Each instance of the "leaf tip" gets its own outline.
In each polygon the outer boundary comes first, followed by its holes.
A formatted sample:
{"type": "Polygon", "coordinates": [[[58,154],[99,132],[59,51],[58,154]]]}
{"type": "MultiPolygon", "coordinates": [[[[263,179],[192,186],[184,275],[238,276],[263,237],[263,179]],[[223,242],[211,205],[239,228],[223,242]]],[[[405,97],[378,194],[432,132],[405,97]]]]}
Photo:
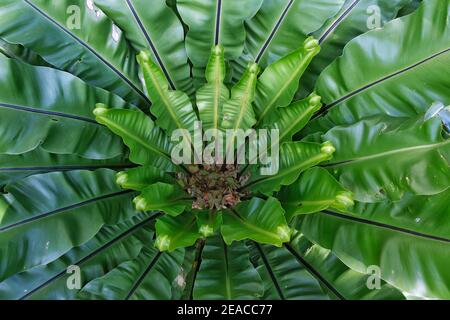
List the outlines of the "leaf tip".
{"type": "Polygon", "coordinates": [[[145,51],[141,51],[137,56],[137,60],[139,64],[145,63],[149,63],[151,60],[149,54],[145,51]]]}
{"type": "Polygon", "coordinates": [[[199,233],[204,237],[206,238],[214,234],[214,228],[209,225],[203,224],[205,225],[201,225],[199,229],[199,233]]]}
{"type": "Polygon", "coordinates": [[[350,208],[354,206],[354,202],[353,197],[351,192],[345,191],[343,192],[341,192],[336,196],[335,201],[335,205],[339,210],[339,208],[344,209],[350,208]]]}
{"type": "Polygon", "coordinates": [[[116,184],[120,186],[121,187],[123,187],[125,183],[126,183],[128,179],[128,175],[127,173],[122,171],[116,174],[116,184]]]}
{"type": "Polygon", "coordinates": [[[147,202],[145,198],[141,196],[137,196],[133,201],[135,205],[136,210],[141,211],[145,211],[147,206],[147,202]]]}
{"type": "Polygon", "coordinates": [[[224,48],[220,45],[216,45],[214,46],[213,46],[211,50],[211,54],[217,56],[222,56],[224,53],[224,48]]]}
{"type": "Polygon", "coordinates": [[[331,156],[336,150],[335,148],[330,141],[325,141],[321,146],[321,150],[320,148],[321,153],[326,154],[331,156]]]}
{"type": "Polygon", "coordinates": [[[308,37],[304,42],[303,46],[306,51],[313,51],[320,50],[320,48],[319,41],[313,37],[308,37]]]}
{"type": "Polygon", "coordinates": [[[168,251],[170,247],[170,243],[171,241],[168,235],[164,235],[162,236],[158,236],[155,242],[155,247],[159,249],[158,250],[162,252],[164,251],[168,251]]]}
{"type": "Polygon", "coordinates": [[[320,96],[315,92],[313,92],[309,97],[309,106],[314,108],[322,106],[321,105],[321,103],[322,97],[320,96]]]}
{"type": "Polygon", "coordinates": [[[289,242],[291,237],[292,231],[289,227],[288,225],[281,225],[277,227],[276,231],[282,243],[289,242]]]}
{"type": "Polygon", "coordinates": [[[105,104],[99,103],[98,103],[93,111],[93,114],[96,116],[101,116],[105,114],[108,110],[108,109],[105,104]]]}

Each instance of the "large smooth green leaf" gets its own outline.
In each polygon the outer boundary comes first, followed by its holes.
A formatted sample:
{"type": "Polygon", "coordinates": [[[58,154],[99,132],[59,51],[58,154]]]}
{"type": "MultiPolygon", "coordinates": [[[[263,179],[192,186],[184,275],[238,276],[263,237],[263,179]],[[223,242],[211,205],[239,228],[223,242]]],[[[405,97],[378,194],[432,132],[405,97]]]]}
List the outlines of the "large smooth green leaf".
{"type": "Polygon", "coordinates": [[[147,53],[143,51],[138,55],[138,60],[143,72],[144,79],[149,97],[153,104],[150,110],[153,115],[157,118],[156,122],[159,126],[167,131],[170,136],[175,129],[185,129],[189,131],[194,130],[194,122],[198,119],[195,113],[191,102],[187,94],[181,91],[176,91],[170,90],[168,81],[159,66],[152,61],[147,53]]]}
{"type": "Polygon", "coordinates": [[[297,258],[299,262],[307,266],[308,270],[318,278],[322,286],[332,299],[365,300],[404,300],[405,298],[400,291],[380,279],[379,283],[375,283],[371,272],[363,273],[356,272],[348,267],[334,255],[331,251],[309,242],[304,237],[300,237],[288,246],[291,253],[297,258]]]}
{"type": "Polygon", "coordinates": [[[111,159],[103,160],[95,160],[83,158],[75,155],[62,155],[49,153],[39,147],[34,150],[20,155],[0,155],[0,185],[4,185],[24,178],[31,175],[42,173],[58,171],[85,170],[94,170],[103,168],[118,169],[128,168],[134,165],[127,160],[126,154],[111,159]]]}
{"type": "Polygon", "coordinates": [[[4,0],[0,5],[0,37],[13,44],[20,44],[32,50],[41,56],[47,61],[58,68],[69,72],[79,77],[92,85],[106,89],[119,95],[125,99],[142,107],[149,105],[149,101],[142,90],[138,75],[138,69],[134,52],[126,41],[120,29],[98,9],[94,6],[92,1],[78,0],[60,0],[56,2],[48,0],[4,0]]]}
{"type": "Polygon", "coordinates": [[[271,117],[277,108],[289,105],[294,97],[299,85],[299,80],[309,64],[312,60],[320,51],[319,42],[311,37],[306,39],[304,43],[299,48],[266,68],[262,75],[258,79],[255,98],[255,111],[257,118],[257,126],[267,117],[271,117]]]}
{"type": "Polygon", "coordinates": [[[114,170],[101,169],[93,172],[85,171],[58,172],[31,176],[21,181],[5,186],[5,193],[0,200],[0,257],[0,280],[21,271],[51,262],[74,247],[82,244],[91,238],[106,224],[113,224],[137,214],[131,204],[132,194],[128,191],[121,190],[114,184],[114,170]]]}
{"type": "Polygon", "coordinates": [[[332,142],[337,151],[332,161],[325,165],[334,173],[343,186],[353,192],[357,200],[367,202],[374,202],[389,198],[398,201],[406,191],[421,195],[432,195],[443,191],[450,186],[450,175],[448,154],[450,149],[450,140],[442,138],[442,126],[439,118],[434,118],[424,121],[422,116],[417,119],[392,118],[384,116],[375,116],[351,125],[334,127],[323,138],[332,142]]]}
{"type": "Polygon", "coordinates": [[[304,40],[313,32],[320,28],[326,19],[334,15],[341,7],[344,3],[344,0],[265,0],[261,8],[255,16],[250,20],[246,22],[247,35],[244,54],[239,63],[244,66],[244,61],[250,61],[258,63],[264,68],[288,54],[297,49],[304,40]]]}
{"type": "Polygon", "coordinates": [[[177,0],[177,6],[178,10],[184,22],[189,28],[186,39],[186,47],[188,55],[195,68],[202,68],[206,66],[208,61],[208,55],[212,46],[220,44],[225,50],[225,56],[226,60],[238,58],[242,53],[246,36],[244,22],[255,14],[262,4],[262,0],[240,1],[242,0],[177,0]]]}
{"type": "Polygon", "coordinates": [[[450,225],[448,222],[450,218],[450,210],[448,206],[450,199],[450,188],[445,191],[432,196],[415,196],[411,194],[407,194],[401,201],[392,202],[386,201],[375,203],[369,203],[357,202],[354,207],[343,211],[348,214],[382,224],[387,224],[391,226],[410,230],[420,233],[428,234],[438,238],[450,238],[450,225]]]}
{"type": "Polygon", "coordinates": [[[151,52],[152,59],[156,62],[163,71],[171,89],[177,89],[190,93],[192,85],[190,79],[190,73],[184,41],[184,31],[181,23],[174,12],[167,6],[165,1],[152,1],[150,11],[148,0],[94,0],[97,6],[124,31],[124,36],[128,39],[135,50],[140,51],[146,50],[151,52]]]}
{"type": "MultiPolygon", "coordinates": [[[[370,217],[359,218],[352,215],[325,211],[325,212],[304,216],[301,226],[301,231],[309,239],[323,247],[332,250],[335,255],[347,265],[354,270],[361,273],[367,273],[368,267],[373,266],[380,268],[382,279],[410,295],[423,297],[448,299],[450,295],[448,284],[450,280],[450,270],[448,266],[450,262],[450,237],[442,238],[428,234],[371,220],[370,217]]],[[[435,213],[437,217],[448,216],[448,205],[443,212],[435,213]]]]}
{"type": "Polygon", "coordinates": [[[328,111],[327,115],[313,127],[330,128],[334,125],[353,123],[363,117],[378,114],[387,114],[398,117],[409,117],[425,112],[429,105],[436,101],[450,104],[448,89],[450,85],[450,46],[450,30],[448,26],[448,18],[450,14],[450,1],[430,0],[424,2],[418,10],[411,15],[397,19],[387,24],[381,29],[373,30],[351,41],[344,50],[343,56],[335,61],[318,79],[317,90],[327,105],[322,111],[328,111]]]}
{"type": "Polygon", "coordinates": [[[264,300],[280,299],[281,300],[323,300],[329,298],[322,289],[318,281],[311,275],[306,267],[298,262],[296,258],[285,248],[278,248],[265,245],[261,245],[257,243],[251,243],[250,245],[252,260],[264,283],[264,294],[261,298],[264,300]]]}
{"type": "Polygon", "coordinates": [[[202,237],[198,231],[195,215],[190,212],[187,212],[176,217],[168,216],[168,215],[158,219],[156,223],[157,239],[154,245],[161,251],[168,251],[172,252],[178,248],[187,247],[193,245],[198,238],[202,237]]]}
{"type": "Polygon", "coordinates": [[[359,35],[380,27],[396,17],[398,10],[407,3],[411,3],[411,0],[347,0],[345,4],[335,16],[328,20],[326,24],[319,30],[313,34],[318,39],[321,46],[321,51],[312,62],[304,75],[301,90],[311,92],[320,73],[340,55],[345,45],[351,40],[359,35]]]}
{"type": "Polygon", "coordinates": [[[296,181],[301,173],[305,170],[327,160],[331,159],[335,150],[333,146],[328,141],[321,145],[316,143],[302,142],[286,142],[280,146],[278,163],[279,161],[278,171],[275,171],[276,165],[271,162],[271,167],[272,174],[266,175],[262,174],[261,167],[255,166],[252,167],[250,180],[244,188],[249,189],[253,192],[259,192],[270,195],[273,191],[279,191],[282,185],[289,185],[296,181]]]}
{"type": "Polygon", "coordinates": [[[85,285],[78,295],[81,299],[98,300],[167,300],[172,298],[171,284],[179,273],[183,257],[183,250],[179,250],[170,254],[168,253],[161,253],[153,248],[144,248],[137,258],[123,263],[103,276],[95,279],[85,285]]]}
{"type": "Polygon", "coordinates": [[[287,222],[296,215],[314,213],[331,207],[339,209],[346,209],[353,206],[352,194],[341,186],[337,180],[326,170],[322,168],[316,167],[310,169],[303,173],[297,181],[290,185],[281,189],[278,196],[286,212],[287,222]]]}
{"type": "Polygon", "coordinates": [[[280,247],[286,242],[290,241],[291,231],[284,216],[284,211],[279,201],[275,198],[270,197],[266,200],[255,198],[249,201],[242,202],[228,212],[223,215],[223,224],[221,228],[221,232],[225,242],[229,245],[234,241],[238,241],[246,239],[251,239],[260,243],[271,244],[280,247]]]}
{"type": "Polygon", "coordinates": [[[92,115],[92,110],[97,102],[114,104],[118,108],[126,108],[126,104],[122,99],[103,90],[90,87],[77,78],[65,72],[45,67],[32,66],[0,55],[0,85],[1,89],[0,94],[0,154],[19,154],[34,150],[38,146],[49,152],[61,154],[74,154],[93,159],[106,159],[120,156],[124,151],[123,145],[119,139],[105,128],[96,123],[92,115]]]}
{"type": "Polygon", "coordinates": [[[81,286],[94,279],[102,276],[122,263],[137,257],[144,246],[152,243],[153,233],[151,226],[156,214],[146,214],[136,215],[130,219],[113,226],[105,226],[92,239],[78,247],[76,247],[58,259],[46,265],[39,266],[17,274],[0,283],[0,298],[5,299],[55,299],[59,300],[75,299],[79,290],[68,288],[67,283],[74,274],[68,271],[71,266],[78,266],[81,273],[81,286]]]}
{"type": "Polygon", "coordinates": [[[170,184],[161,182],[157,182],[143,189],[141,195],[137,196],[133,201],[138,211],[162,211],[172,216],[176,216],[182,213],[191,202],[190,197],[181,187],[176,184],[170,184]]]}
{"type": "Polygon", "coordinates": [[[230,93],[229,89],[223,84],[226,74],[226,68],[224,58],[224,51],[222,46],[214,46],[205,71],[205,76],[207,83],[198,90],[196,94],[196,102],[199,113],[200,120],[202,121],[202,126],[204,130],[213,129],[218,129],[223,117],[222,112],[223,104],[229,99],[230,93]]]}
{"type": "Polygon", "coordinates": [[[137,164],[146,165],[150,165],[168,171],[177,171],[177,167],[171,162],[171,155],[172,145],[162,130],[154,125],[153,121],[143,112],[136,110],[128,110],[108,109],[104,104],[98,104],[94,112],[97,121],[102,124],[106,125],[110,130],[121,137],[130,150],[130,160],[137,164]]]}
{"type": "Polygon", "coordinates": [[[257,299],[263,295],[263,287],[261,279],[258,273],[249,260],[249,254],[248,250],[244,244],[240,242],[236,242],[228,246],[223,242],[220,236],[208,239],[203,250],[201,267],[198,272],[194,287],[193,295],[194,299],[205,300],[211,300],[224,299],[228,300],[249,299],[257,299]]]}

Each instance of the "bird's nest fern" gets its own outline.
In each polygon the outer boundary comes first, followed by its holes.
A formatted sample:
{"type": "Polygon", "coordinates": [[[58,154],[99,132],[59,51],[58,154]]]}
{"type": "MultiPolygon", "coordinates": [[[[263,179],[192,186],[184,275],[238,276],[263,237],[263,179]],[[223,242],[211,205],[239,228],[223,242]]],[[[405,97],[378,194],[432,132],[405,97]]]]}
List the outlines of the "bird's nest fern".
{"type": "MultiPolygon", "coordinates": [[[[321,50],[316,39],[308,38],[300,48],[267,68],[260,77],[258,64],[251,63],[237,84],[230,89],[224,82],[226,75],[224,52],[222,46],[214,46],[205,72],[206,83],[199,88],[195,96],[171,89],[162,71],[146,52],[141,52],[138,57],[148,95],[153,104],[148,113],[135,109],[119,109],[99,104],[94,111],[97,121],[105,125],[122,138],[130,150],[130,160],[141,166],[117,174],[117,182],[122,188],[135,190],[141,193],[133,201],[139,211],[160,211],[166,214],[156,222],[157,236],[156,246],[162,251],[192,245],[195,241],[212,235],[220,230],[225,242],[230,243],[236,240],[249,239],[278,246],[290,241],[292,232],[288,221],[304,210],[304,204],[285,196],[297,192],[299,175],[306,170],[332,158],[335,149],[330,142],[318,142],[292,141],[293,135],[300,131],[321,107],[321,98],[314,93],[305,99],[286,106],[284,101],[291,100],[298,87],[299,79],[313,58],[321,50]],[[210,159],[203,158],[207,148],[204,137],[210,131],[210,159]],[[286,76],[285,83],[275,85],[271,82],[274,74],[286,76]],[[219,153],[228,155],[231,150],[231,158],[218,157],[219,153]],[[182,160],[175,158],[182,151],[189,154],[181,156],[182,160]],[[239,140],[239,130],[245,131],[243,139],[239,140]],[[257,151],[254,155],[249,151],[252,147],[257,151]],[[180,139],[180,149],[174,145],[180,139]],[[268,90],[270,94],[264,94],[264,90],[268,90]]],[[[333,200],[325,203],[325,207],[332,206],[343,209],[353,205],[352,194],[338,185],[333,200]]],[[[316,173],[324,179],[338,184],[326,170],[318,168],[316,173]]]]}

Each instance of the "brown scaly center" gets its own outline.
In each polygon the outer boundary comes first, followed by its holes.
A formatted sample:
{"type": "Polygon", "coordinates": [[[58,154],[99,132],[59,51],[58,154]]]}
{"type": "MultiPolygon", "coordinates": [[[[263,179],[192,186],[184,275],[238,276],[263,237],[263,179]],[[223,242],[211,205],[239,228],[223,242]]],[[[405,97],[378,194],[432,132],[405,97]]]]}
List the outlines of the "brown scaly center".
{"type": "Polygon", "coordinates": [[[190,174],[178,173],[178,181],[189,195],[193,197],[194,201],[192,205],[192,209],[214,209],[218,210],[233,207],[240,202],[242,198],[248,195],[248,191],[239,190],[249,180],[249,174],[239,175],[239,168],[235,165],[192,165],[188,167],[190,174]]]}

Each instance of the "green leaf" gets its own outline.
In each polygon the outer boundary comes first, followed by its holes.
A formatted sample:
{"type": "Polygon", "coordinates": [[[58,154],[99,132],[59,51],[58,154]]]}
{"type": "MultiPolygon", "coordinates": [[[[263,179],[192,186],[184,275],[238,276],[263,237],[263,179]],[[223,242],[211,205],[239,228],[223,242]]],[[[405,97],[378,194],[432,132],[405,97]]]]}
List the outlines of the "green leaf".
{"type": "Polygon", "coordinates": [[[141,194],[133,200],[138,211],[155,211],[159,210],[173,216],[176,216],[182,213],[191,202],[189,195],[185,193],[183,189],[177,185],[174,185],[166,183],[158,182],[144,188],[141,194]]]}
{"type": "Polygon", "coordinates": [[[31,175],[49,172],[79,170],[94,170],[103,168],[116,169],[121,169],[133,166],[127,159],[126,154],[111,159],[101,160],[95,160],[83,158],[75,155],[62,155],[49,153],[39,147],[32,151],[18,155],[0,155],[0,185],[8,184],[22,179],[31,175]]]}
{"type": "MultiPolygon", "coordinates": [[[[301,231],[307,238],[325,248],[332,250],[335,255],[353,270],[366,274],[369,266],[376,266],[380,268],[382,279],[405,292],[415,296],[448,299],[450,295],[448,284],[450,280],[450,271],[448,267],[450,260],[449,250],[450,238],[438,238],[428,234],[373,221],[370,217],[358,218],[352,215],[329,212],[318,213],[304,216],[301,226],[301,231]]],[[[434,213],[441,218],[445,214],[448,218],[448,205],[443,213],[434,213]]]]}
{"type": "Polygon", "coordinates": [[[279,191],[282,185],[289,185],[296,181],[301,173],[307,169],[327,160],[331,159],[335,149],[331,143],[327,142],[320,144],[305,142],[287,142],[280,145],[279,156],[279,160],[275,159],[274,163],[270,163],[271,167],[268,167],[270,174],[261,172],[261,167],[253,166],[251,170],[251,177],[244,189],[249,189],[253,192],[260,192],[269,195],[275,191],[279,191]],[[276,162],[279,162],[278,167],[276,162]]]}
{"type": "Polygon", "coordinates": [[[261,127],[269,129],[279,129],[279,141],[281,142],[292,141],[292,137],[307,125],[313,114],[321,108],[321,97],[313,93],[308,98],[294,102],[286,107],[278,108],[275,112],[277,120],[269,119],[265,118],[261,127]]]}
{"type": "Polygon", "coordinates": [[[216,237],[208,239],[203,250],[202,263],[198,272],[194,288],[193,295],[194,299],[199,300],[216,300],[220,299],[233,300],[240,300],[257,299],[263,295],[263,287],[261,279],[254,267],[250,263],[248,250],[242,242],[235,242],[228,247],[218,235],[216,237]]]}
{"type": "Polygon", "coordinates": [[[306,267],[298,262],[292,254],[286,248],[277,248],[267,245],[261,245],[255,242],[250,245],[252,257],[257,270],[263,281],[264,285],[264,294],[261,298],[265,300],[321,300],[328,299],[328,297],[323,291],[318,281],[311,275],[306,267]]]}
{"type": "Polygon", "coordinates": [[[375,203],[367,203],[357,202],[353,208],[342,211],[348,214],[376,222],[410,230],[420,233],[429,234],[439,238],[450,238],[450,230],[448,204],[450,200],[450,188],[445,191],[432,196],[415,196],[411,194],[405,195],[402,200],[394,202],[386,201],[375,203]]]}
{"type": "Polygon", "coordinates": [[[267,201],[259,198],[253,198],[252,200],[243,202],[239,204],[229,212],[223,215],[223,224],[221,228],[221,232],[225,242],[229,245],[234,241],[238,241],[246,239],[251,239],[263,243],[270,244],[281,247],[283,243],[290,241],[291,231],[284,216],[284,211],[279,201],[275,198],[270,197],[267,201]]]}
{"type": "Polygon", "coordinates": [[[0,37],[12,44],[20,44],[42,56],[49,63],[62,70],[72,73],[92,85],[112,91],[127,100],[143,107],[150,104],[141,87],[138,76],[138,70],[134,52],[127,43],[120,29],[115,26],[111,20],[89,2],[82,0],[61,0],[56,3],[45,0],[26,0],[22,1],[10,0],[4,0],[0,6],[0,18],[2,22],[0,29],[0,37]]]}
{"type": "Polygon", "coordinates": [[[152,61],[147,53],[143,51],[138,55],[138,60],[144,75],[144,79],[149,97],[153,104],[150,110],[157,118],[156,124],[167,131],[169,135],[176,129],[185,129],[191,132],[194,128],[194,123],[197,119],[191,102],[187,94],[181,91],[173,91],[169,89],[169,84],[161,69],[152,61]]]}
{"type": "Polygon", "coordinates": [[[98,300],[167,300],[172,298],[171,284],[177,275],[179,271],[183,258],[183,250],[179,250],[171,254],[167,253],[161,253],[153,248],[143,248],[141,252],[137,258],[123,263],[103,276],[95,279],[85,285],[78,295],[81,299],[98,300]]]}
{"type": "Polygon", "coordinates": [[[74,154],[93,159],[106,159],[116,157],[123,153],[123,145],[119,139],[105,128],[96,123],[92,115],[92,110],[96,102],[111,103],[119,108],[123,108],[127,106],[123,100],[112,94],[89,86],[77,78],[61,71],[44,67],[36,67],[13,60],[0,55],[0,67],[2,71],[0,75],[0,132],[0,153],[13,155],[31,151],[39,146],[49,152],[61,154],[74,154]]]}
{"type": "Polygon", "coordinates": [[[278,196],[286,212],[287,222],[293,217],[300,214],[305,214],[314,213],[331,207],[344,210],[353,205],[352,193],[343,188],[335,178],[323,168],[316,167],[310,169],[303,173],[297,181],[290,185],[281,189],[278,196]]]}
{"type": "Polygon", "coordinates": [[[290,104],[298,88],[300,78],[313,58],[321,51],[317,41],[311,37],[306,39],[302,46],[298,49],[287,55],[281,59],[267,67],[258,80],[257,85],[255,99],[255,112],[257,116],[257,126],[268,116],[271,116],[277,108],[286,106],[290,104]]]}
{"type": "Polygon", "coordinates": [[[114,171],[103,169],[92,172],[88,171],[73,171],[65,173],[58,172],[31,176],[19,182],[6,186],[5,193],[0,200],[0,254],[2,258],[0,262],[0,281],[16,273],[42,264],[46,264],[54,260],[74,247],[80,245],[90,239],[106,224],[114,224],[137,213],[131,204],[132,194],[128,191],[122,191],[114,184],[114,171]]]}
{"type": "Polygon", "coordinates": [[[201,237],[200,233],[198,232],[195,215],[190,212],[187,212],[176,217],[169,216],[165,216],[157,220],[156,227],[157,238],[155,244],[156,247],[161,251],[167,251],[171,252],[179,248],[188,247],[194,244],[196,240],[201,237]]]}
{"type": "Polygon", "coordinates": [[[350,189],[354,194],[357,200],[367,202],[376,202],[387,198],[395,200],[401,199],[405,192],[409,192],[420,195],[431,195],[444,191],[450,184],[449,160],[444,155],[450,151],[450,141],[442,138],[442,126],[439,118],[434,118],[424,121],[422,116],[417,119],[392,118],[384,116],[374,116],[352,125],[335,127],[325,134],[324,138],[332,142],[337,150],[332,161],[326,164],[344,187],[350,189]]]}
{"type": "Polygon", "coordinates": [[[47,63],[44,59],[31,50],[26,48],[21,45],[13,44],[7,42],[0,38],[0,52],[6,56],[13,59],[33,65],[38,66],[42,66],[53,67],[47,63]]]}
{"type": "Polygon", "coordinates": [[[318,80],[316,89],[328,106],[321,111],[328,114],[317,122],[314,129],[328,129],[335,125],[350,124],[364,117],[379,114],[387,114],[397,117],[409,117],[425,112],[429,105],[436,101],[440,101],[447,105],[450,101],[447,89],[450,85],[449,69],[444,67],[450,63],[448,20],[450,5],[448,1],[432,0],[424,1],[420,8],[411,15],[397,19],[387,24],[380,30],[373,30],[351,41],[346,47],[342,57],[338,59],[323,72],[318,80]]]}
{"type": "Polygon", "coordinates": [[[139,52],[145,50],[150,51],[153,61],[157,62],[160,68],[162,69],[171,89],[177,89],[189,93],[191,92],[192,86],[190,79],[190,73],[184,41],[184,31],[181,23],[174,12],[167,6],[165,1],[161,1],[151,2],[152,10],[148,10],[148,0],[95,0],[96,5],[124,31],[124,35],[130,42],[133,48],[139,52]]]}
{"type": "Polygon", "coordinates": [[[130,189],[134,190],[141,191],[150,185],[159,182],[172,183],[176,183],[174,178],[170,177],[170,176],[159,169],[151,166],[140,166],[140,167],[129,169],[129,170],[120,172],[116,174],[116,183],[124,189],[130,189]]]}
{"type": "Polygon", "coordinates": [[[321,46],[321,51],[312,62],[304,75],[302,84],[305,87],[300,89],[307,92],[312,92],[317,79],[321,72],[339,56],[341,55],[344,47],[349,41],[358,36],[369,31],[369,27],[372,29],[380,27],[384,24],[395,18],[400,7],[412,0],[393,0],[389,1],[383,0],[347,0],[345,4],[335,16],[328,20],[326,24],[319,30],[313,34],[318,39],[321,46]]]}
{"type": "Polygon", "coordinates": [[[252,64],[248,68],[239,82],[231,89],[231,96],[229,100],[227,100],[223,106],[223,119],[221,125],[221,129],[227,129],[234,130],[233,138],[236,134],[236,130],[240,129],[245,130],[253,127],[256,122],[255,116],[252,105],[254,99],[256,83],[259,68],[256,64],[252,64]]]}
{"type": "Polygon", "coordinates": [[[177,6],[178,10],[183,20],[187,25],[189,29],[186,39],[186,47],[188,55],[195,68],[201,68],[207,66],[209,49],[215,45],[221,45],[225,50],[225,58],[228,60],[237,58],[242,54],[246,33],[245,35],[244,21],[250,18],[255,14],[262,4],[262,0],[243,1],[239,0],[177,0],[177,6]]]}
{"type": "Polygon", "coordinates": [[[400,9],[397,15],[399,17],[401,17],[410,14],[416,10],[420,5],[422,1],[423,0],[407,0],[405,5],[400,9]]]}
{"type": "Polygon", "coordinates": [[[261,8],[255,16],[250,20],[246,22],[247,37],[245,47],[245,52],[242,60],[255,62],[259,64],[264,68],[288,54],[297,49],[299,44],[303,42],[310,34],[318,29],[326,19],[335,14],[341,7],[344,3],[344,0],[318,0],[314,1],[306,0],[265,0],[261,8]]]}
{"type": "Polygon", "coordinates": [[[204,130],[213,129],[218,129],[221,120],[223,116],[222,113],[223,104],[229,99],[230,92],[223,82],[225,78],[226,70],[223,47],[219,46],[214,46],[211,51],[211,55],[206,70],[205,75],[207,83],[196,92],[196,103],[199,111],[199,115],[204,130]]]}
{"type": "Polygon", "coordinates": [[[171,155],[172,145],[160,128],[154,126],[153,121],[146,115],[142,112],[137,110],[127,110],[109,109],[104,105],[98,104],[94,112],[97,121],[102,124],[106,125],[110,130],[121,137],[130,150],[130,160],[137,164],[146,165],[150,165],[170,172],[177,171],[177,167],[171,162],[171,155]]]}
{"type": "Polygon", "coordinates": [[[405,298],[401,292],[384,281],[380,279],[379,286],[372,279],[373,273],[360,273],[353,270],[348,267],[337,258],[331,251],[309,242],[303,237],[299,237],[296,241],[289,246],[290,251],[307,266],[313,272],[320,276],[322,286],[328,293],[331,298],[339,299],[360,300],[404,300],[405,298]]]}
{"type": "Polygon", "coordinates": [[[144,246],[152,242],[153,232],[150,227],[156,215],[147,213],[135,216],[130,219],[113,226],[105,226],[91,239],[80,246],[73,249],[56,260],[46,265],[42,265],[17,274],[0,283],[0,295],[2,299],[64,300],[75,299],[79,290],[69,288],[67,284],[74,272],[67,272],[71,266],[79,266],[81,273],[81,286],[94,279],[102,276],[123,262],[136,258],[144,246]]]}

